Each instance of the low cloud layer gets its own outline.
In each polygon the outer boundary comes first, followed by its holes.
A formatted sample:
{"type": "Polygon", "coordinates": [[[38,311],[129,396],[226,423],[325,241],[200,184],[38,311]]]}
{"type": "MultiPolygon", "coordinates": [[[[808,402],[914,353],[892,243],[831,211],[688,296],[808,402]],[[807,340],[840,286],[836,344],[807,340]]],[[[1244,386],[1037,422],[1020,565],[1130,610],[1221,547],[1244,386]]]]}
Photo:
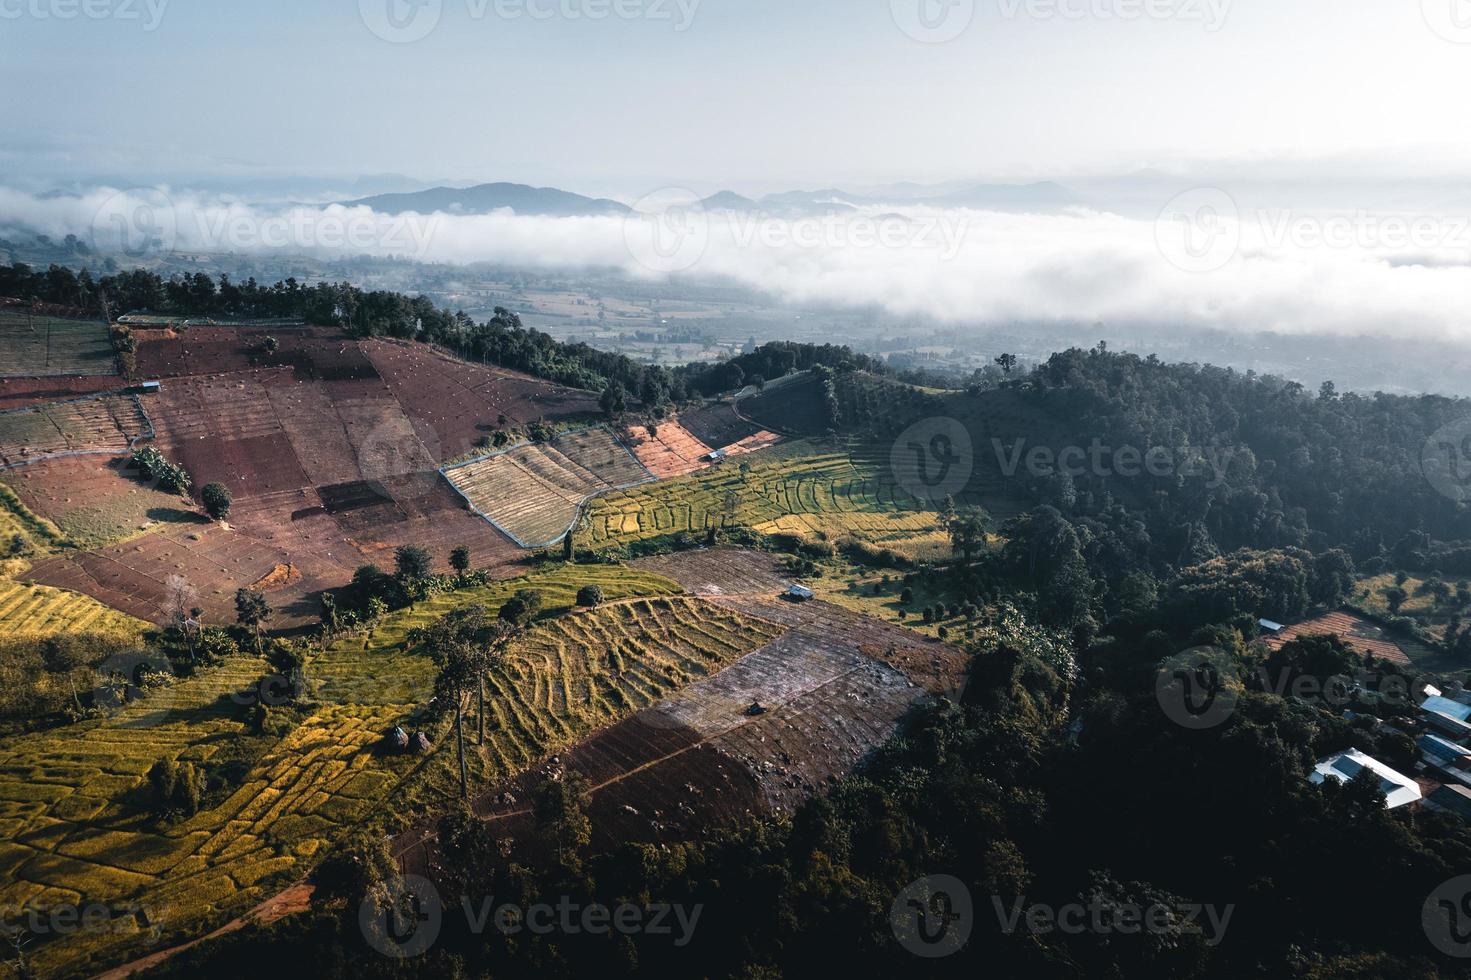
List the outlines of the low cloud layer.
{"type": "Polygon", "coordinates": [[[427,262],[490,262],[535,269],[613,268],[647,279],[675,275],[727,277],[794,303],[880,308],[896,316],[927,315],[951,323],[1057,320],[1125,324],[1152,323],[1258,331],[1345,333],[1462,339],[1471,298],[1471,220],[1454,214],[1325,213],[1240,208],[1226,191],[1209,187],[1163,203],[1157,220],[1093,211],[1038,215],[904,207],[800,218],[703,211],[676,197],[643,203],[637,217],[544,218],[501,212],[485,215],[386,216],[362,207],[266,207],[169,191],[99,189],[80,196],[38,197],[0,187],[0,227],[28,227],[58,240],[71,233],[99,250],[142,256],[160,251],[399,256],[427,262]]]}

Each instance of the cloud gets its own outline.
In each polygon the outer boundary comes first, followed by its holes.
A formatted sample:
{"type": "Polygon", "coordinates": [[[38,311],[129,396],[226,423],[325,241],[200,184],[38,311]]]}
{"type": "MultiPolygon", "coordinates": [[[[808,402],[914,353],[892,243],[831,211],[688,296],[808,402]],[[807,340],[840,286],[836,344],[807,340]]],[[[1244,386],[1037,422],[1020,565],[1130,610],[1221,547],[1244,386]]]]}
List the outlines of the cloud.
{"type": "Polygon", "coordinates": [[[1053,214],[1008,214],[984,211],[883,208],[831,216],[767,218],[678,207],[628,220],[617,217],[547,218],[500,212],[484,215],[388,216],[363,207],[265,207],[165,188],[123,191],[102,187],[76,196],[43,197],[0,187],[0,226],[24,225],[58,239],[70,233],[103,249],[312,254],[325,257],[366,254],[453,263],[487,262],[543,270],[616,269],[635,277],[704,276],[732,279],[792,303],[878,308],[898,317],[921,315],[952,323],[1043,321],[1174,324],[1248,331],[1389,335],[1465,339],[1463,320],[1471,298],[1471,233],[1458,215],[1336,214],[1286,210],[1242,212],[1221,191],[1165,208],[1159,221],[1085,210],[1053,214]]]}

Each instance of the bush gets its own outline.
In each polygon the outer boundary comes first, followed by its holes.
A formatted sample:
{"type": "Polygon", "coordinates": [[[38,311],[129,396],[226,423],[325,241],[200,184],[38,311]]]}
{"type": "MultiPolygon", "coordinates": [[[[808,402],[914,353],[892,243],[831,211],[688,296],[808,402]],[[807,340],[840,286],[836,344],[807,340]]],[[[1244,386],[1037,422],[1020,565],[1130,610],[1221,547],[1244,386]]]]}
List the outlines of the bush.
{"type": "Polygon", "coordinates": [[[597,585],[587,585],[580,589],[576,600],[579,607],[586,608],[597,608],[604,600],[604,593],[601,587],[597,585]]]}
{"type": "Polygon", "coordinates": [[[205,486],[201,492],[201,499],[206,511],[213,520],[223,521],[228,518],[232,504],[232,497],[227,487],[219,483],[212,483],[205,486]]]}

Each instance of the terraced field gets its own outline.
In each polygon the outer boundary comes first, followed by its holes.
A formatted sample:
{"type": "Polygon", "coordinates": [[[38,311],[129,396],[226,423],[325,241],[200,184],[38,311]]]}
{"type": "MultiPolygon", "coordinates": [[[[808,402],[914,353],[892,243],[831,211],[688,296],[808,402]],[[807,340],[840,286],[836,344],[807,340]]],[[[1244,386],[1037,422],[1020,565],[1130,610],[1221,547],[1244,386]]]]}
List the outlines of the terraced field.
{"type": "Polygon", "coordinates": [[[654,478],[607,429],[599,427],[567,433],[548,443],[523,445],[444,470],[446,478],[474,509],[524,548],[545,547],[559,542],[576,520],[579,508],[591,496],[648,482],[654,478]]]}
{"type": "Polygon", "coordinates": [[[95,633],[140,635],[150,625],[105,606],[86,595],[39,585],[25,585],[0,580],[0,634],[12,637],[42,635],[95,633]]]}
{"type": "Polygon", "coordinates": [[[933,505],[919,503],[896,483],[886,463],[866,449],[828,451],[808,442],[788,443],[682,478],[602,497],[588,505],[587,522],[592,547],[609,547],[676,533],[702,533],[711,527],[746,526],[763,533],[796,533],[804,536],[859,537],[882,547],[906,548],[915,537],[932,538],[937,526],[933,505]]]}
{"type": "Polygon", "coordinates": [[[105,452],[122,453],[128,449],[132,440],[152,431],[136,396],[102,395],[0,412],[0,469],[66,454],[105,452]]]}
{"type": "Polygon", "coordinates": [[[626,712],[764,642],[774,628],[727,610],[704,608],[699,600],[664,597],[680,587],[653,573],[614,566],[572,566],[434,599],[387,618],[371,635],[346,638],[309,660],[308,678],[317,707],[286,736],[249,737],[237,698],[271,669],[250,654],[148,695],[107,718],[8,741],[0,752],[0,914],[8,918],[21,908],[96,901],[120,911],[105,928],[40,943],[27,952],[41,975],[82,974],[130,954],[204,932],[298,879],[346,828],[381,814],[381,803],[403,786],[420,783],[441,768],[439,759],[381,754],[376,749],[388,727],[411,720],[432,691],[433,666],[422,651],[406,649],[407,631],[459,605],[480,601],[494,607],[524,586],[542,590],[552,614],[568,609],[582,585],[600,584],[610,596],[653,596],[548,622],[514,655],[498,682],[496,737],[477,757],[503,778],[511,767],[556,749],[616,712],[626,712]],[[220,795],[218,804],[176,824],[155,825],[147,814],[146,772],[161,757],[192,762],[222,779],[218,753],[254,741],[253,761],[220,795]]]}
{"type": "Polygon", "coordinates": [[[11,310],[0,311],[0,375],[23,377],[101,375],[116,375],[116,361],[107,326],[100,319],[70,319],[11,310]]]}

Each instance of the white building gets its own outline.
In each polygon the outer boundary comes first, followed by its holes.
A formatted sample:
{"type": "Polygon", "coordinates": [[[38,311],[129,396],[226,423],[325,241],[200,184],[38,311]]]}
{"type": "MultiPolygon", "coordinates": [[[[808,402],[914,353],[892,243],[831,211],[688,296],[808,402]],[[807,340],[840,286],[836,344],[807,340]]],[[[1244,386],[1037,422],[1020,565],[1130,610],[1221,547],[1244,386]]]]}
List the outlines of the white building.
{"type": "Polygon", "coordinates": [[[1328,778],[1333,778],[1341,782],[1347,782],[1366,768],[1379,778],[1380,786],[1386,797],[1386,807],[1392,809],[1420,801],[1423,795],[1415,780],[1396,771],[1356,749],[1351,749],[1321,761],[1316,765],[1314,773],[1309,777],[1313,784],[1320,785],[1328,778]]]}

